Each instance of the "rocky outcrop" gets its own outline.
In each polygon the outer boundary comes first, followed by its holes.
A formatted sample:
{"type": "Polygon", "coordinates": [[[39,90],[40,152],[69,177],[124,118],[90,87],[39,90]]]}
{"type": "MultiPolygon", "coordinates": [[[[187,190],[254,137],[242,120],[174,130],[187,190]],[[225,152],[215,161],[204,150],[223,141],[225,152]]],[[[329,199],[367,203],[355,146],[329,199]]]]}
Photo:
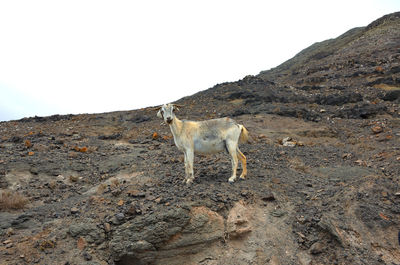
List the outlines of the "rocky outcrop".
{"type": "Polygon", "coordinates": [[[190,209],[178,208],[168,210],[164,213],[151,215],[143,218],[139,217],[120,226],[113,234],[110,244],[111,250],[118,264],[142,264],[157,263],[162,264],[162,260],[168,258],[196,253],[201,251],[211,243],[224,238],[224,221],[221,215],[205,207],[202,206],[198,207],[190,207],[190,209]]]}
{"type": "Polygon", "coordinates": [[[249,209],[244,205],[243,201],[238,201],[240,202],[236,203],[230,211],[227,219],[226,226],[227,226],[226,231],[229,238],[234,238],[242,236],[252,231],[252,228],[250,224],[250,219],[251,217],[249,209]]]}

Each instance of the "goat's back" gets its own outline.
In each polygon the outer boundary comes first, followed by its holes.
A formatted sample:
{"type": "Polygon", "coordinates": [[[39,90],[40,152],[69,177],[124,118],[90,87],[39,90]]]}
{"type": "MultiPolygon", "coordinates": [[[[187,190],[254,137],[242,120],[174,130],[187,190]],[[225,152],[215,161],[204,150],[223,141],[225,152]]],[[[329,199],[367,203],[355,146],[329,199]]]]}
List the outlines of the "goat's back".
{"type": "Polygon", "coordinates": [[[227,118],[218,118],[220,119],[215,119],[200,121],[184,121],[184,128],[192,128],[193,132],[192,136],[196,138],[206,138],[209,140],[218,139],[222,141],[228,137],[234,139],[238,139],[240,134],[241,127],[233,119],[227,118]]]}
{"type": "Polygon", "coordinates": [[[221,118],[208,120],[200,121],[199,122],[198,121],[199,129],[204,130],[202,129],[207,130],[214,129],[216,128],[221,130],[228,129],[234,126],[236,126],[238,125],[233,119],[229,118],[225,117],[227,118],[221,118]]]}

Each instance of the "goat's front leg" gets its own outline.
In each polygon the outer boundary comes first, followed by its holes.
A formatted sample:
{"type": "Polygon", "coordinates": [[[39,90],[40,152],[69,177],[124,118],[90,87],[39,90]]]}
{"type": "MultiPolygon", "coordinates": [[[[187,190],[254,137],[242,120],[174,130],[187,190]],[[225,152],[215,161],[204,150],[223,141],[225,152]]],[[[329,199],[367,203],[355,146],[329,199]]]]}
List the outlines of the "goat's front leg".
{"type": "Polygon", "coordinates": [[[182,182],[182,183],[186,183],[189,178],[189,169],[187,156],[187,152],[185,150],[184,153],[184,161],[185,173],[185,177],[183,181],[182,182]]]}
{"type": "Polygon", "coordinates": [[[236,179],[237,175],[238,159],[237,153],[236,151],[237,143],[233,142],[228,142],[226,143],[227,149],[228,151],[231,156],[232,170],[232,176],[228,179],[229,183],[233,183],[236,179]]]}
{"type": "Polygon", "coordinates": [[[189,185],[193,182],[194,178],[193,161],[194,163],[194,151],[192,150],[187,150],[186,153],[187,175],[186,184],[189,185]]]}

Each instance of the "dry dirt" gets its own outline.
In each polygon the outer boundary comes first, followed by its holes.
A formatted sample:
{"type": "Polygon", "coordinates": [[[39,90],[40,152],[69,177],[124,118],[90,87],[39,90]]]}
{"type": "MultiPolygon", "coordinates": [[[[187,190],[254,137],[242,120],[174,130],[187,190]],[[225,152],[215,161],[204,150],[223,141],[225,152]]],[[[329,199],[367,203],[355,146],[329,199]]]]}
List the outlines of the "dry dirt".
{"type": "Polygon", "coordinates": [[[174,144],[169,128],[158,119],[151,108],[113,113],[36,117],[0,123],[0,192],[14,193],[27,198],[29,202],[21,209],[0,208],[0,264],[272,264],[400,264],[399,232],[400,228],[400,107],[400,14],[396,13],[384,17],[363,28],[355,29],[336,39],[313,45],[279,67],[235,82],[222,84],[177,101],[186,106],[177,114],[178,118],[197,120],[228,116],[245,125],[251,135],[251,143],[240,146],[248,161],[248,178],[230,185],[228,181],[231,171],[229,157],[225,154],[195,157],[195,181],[190,187],[182,184],[184,174],[183,157],[174,144]]]}

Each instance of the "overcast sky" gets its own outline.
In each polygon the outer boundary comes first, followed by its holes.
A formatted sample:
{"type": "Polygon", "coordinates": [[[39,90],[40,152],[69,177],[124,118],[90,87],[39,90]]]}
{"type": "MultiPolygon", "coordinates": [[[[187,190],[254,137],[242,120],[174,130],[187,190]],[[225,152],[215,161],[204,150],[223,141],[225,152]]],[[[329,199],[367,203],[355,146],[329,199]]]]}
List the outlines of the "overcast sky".
{"type": "Polygon", "coordinates": [[[83,1],[36,1],[0,0],[0,121],[32,116],[43,116],[57,114],[93,113],[135,109],[169,102],[227,81],[235,81],[249,74],[255,75],[278,65],[313,43],[338,36],[351,28],[366,25],[383,15],[400,10],[400,0],[292,1],[237,1],[233,0],[169,1],[83,1]]]}

